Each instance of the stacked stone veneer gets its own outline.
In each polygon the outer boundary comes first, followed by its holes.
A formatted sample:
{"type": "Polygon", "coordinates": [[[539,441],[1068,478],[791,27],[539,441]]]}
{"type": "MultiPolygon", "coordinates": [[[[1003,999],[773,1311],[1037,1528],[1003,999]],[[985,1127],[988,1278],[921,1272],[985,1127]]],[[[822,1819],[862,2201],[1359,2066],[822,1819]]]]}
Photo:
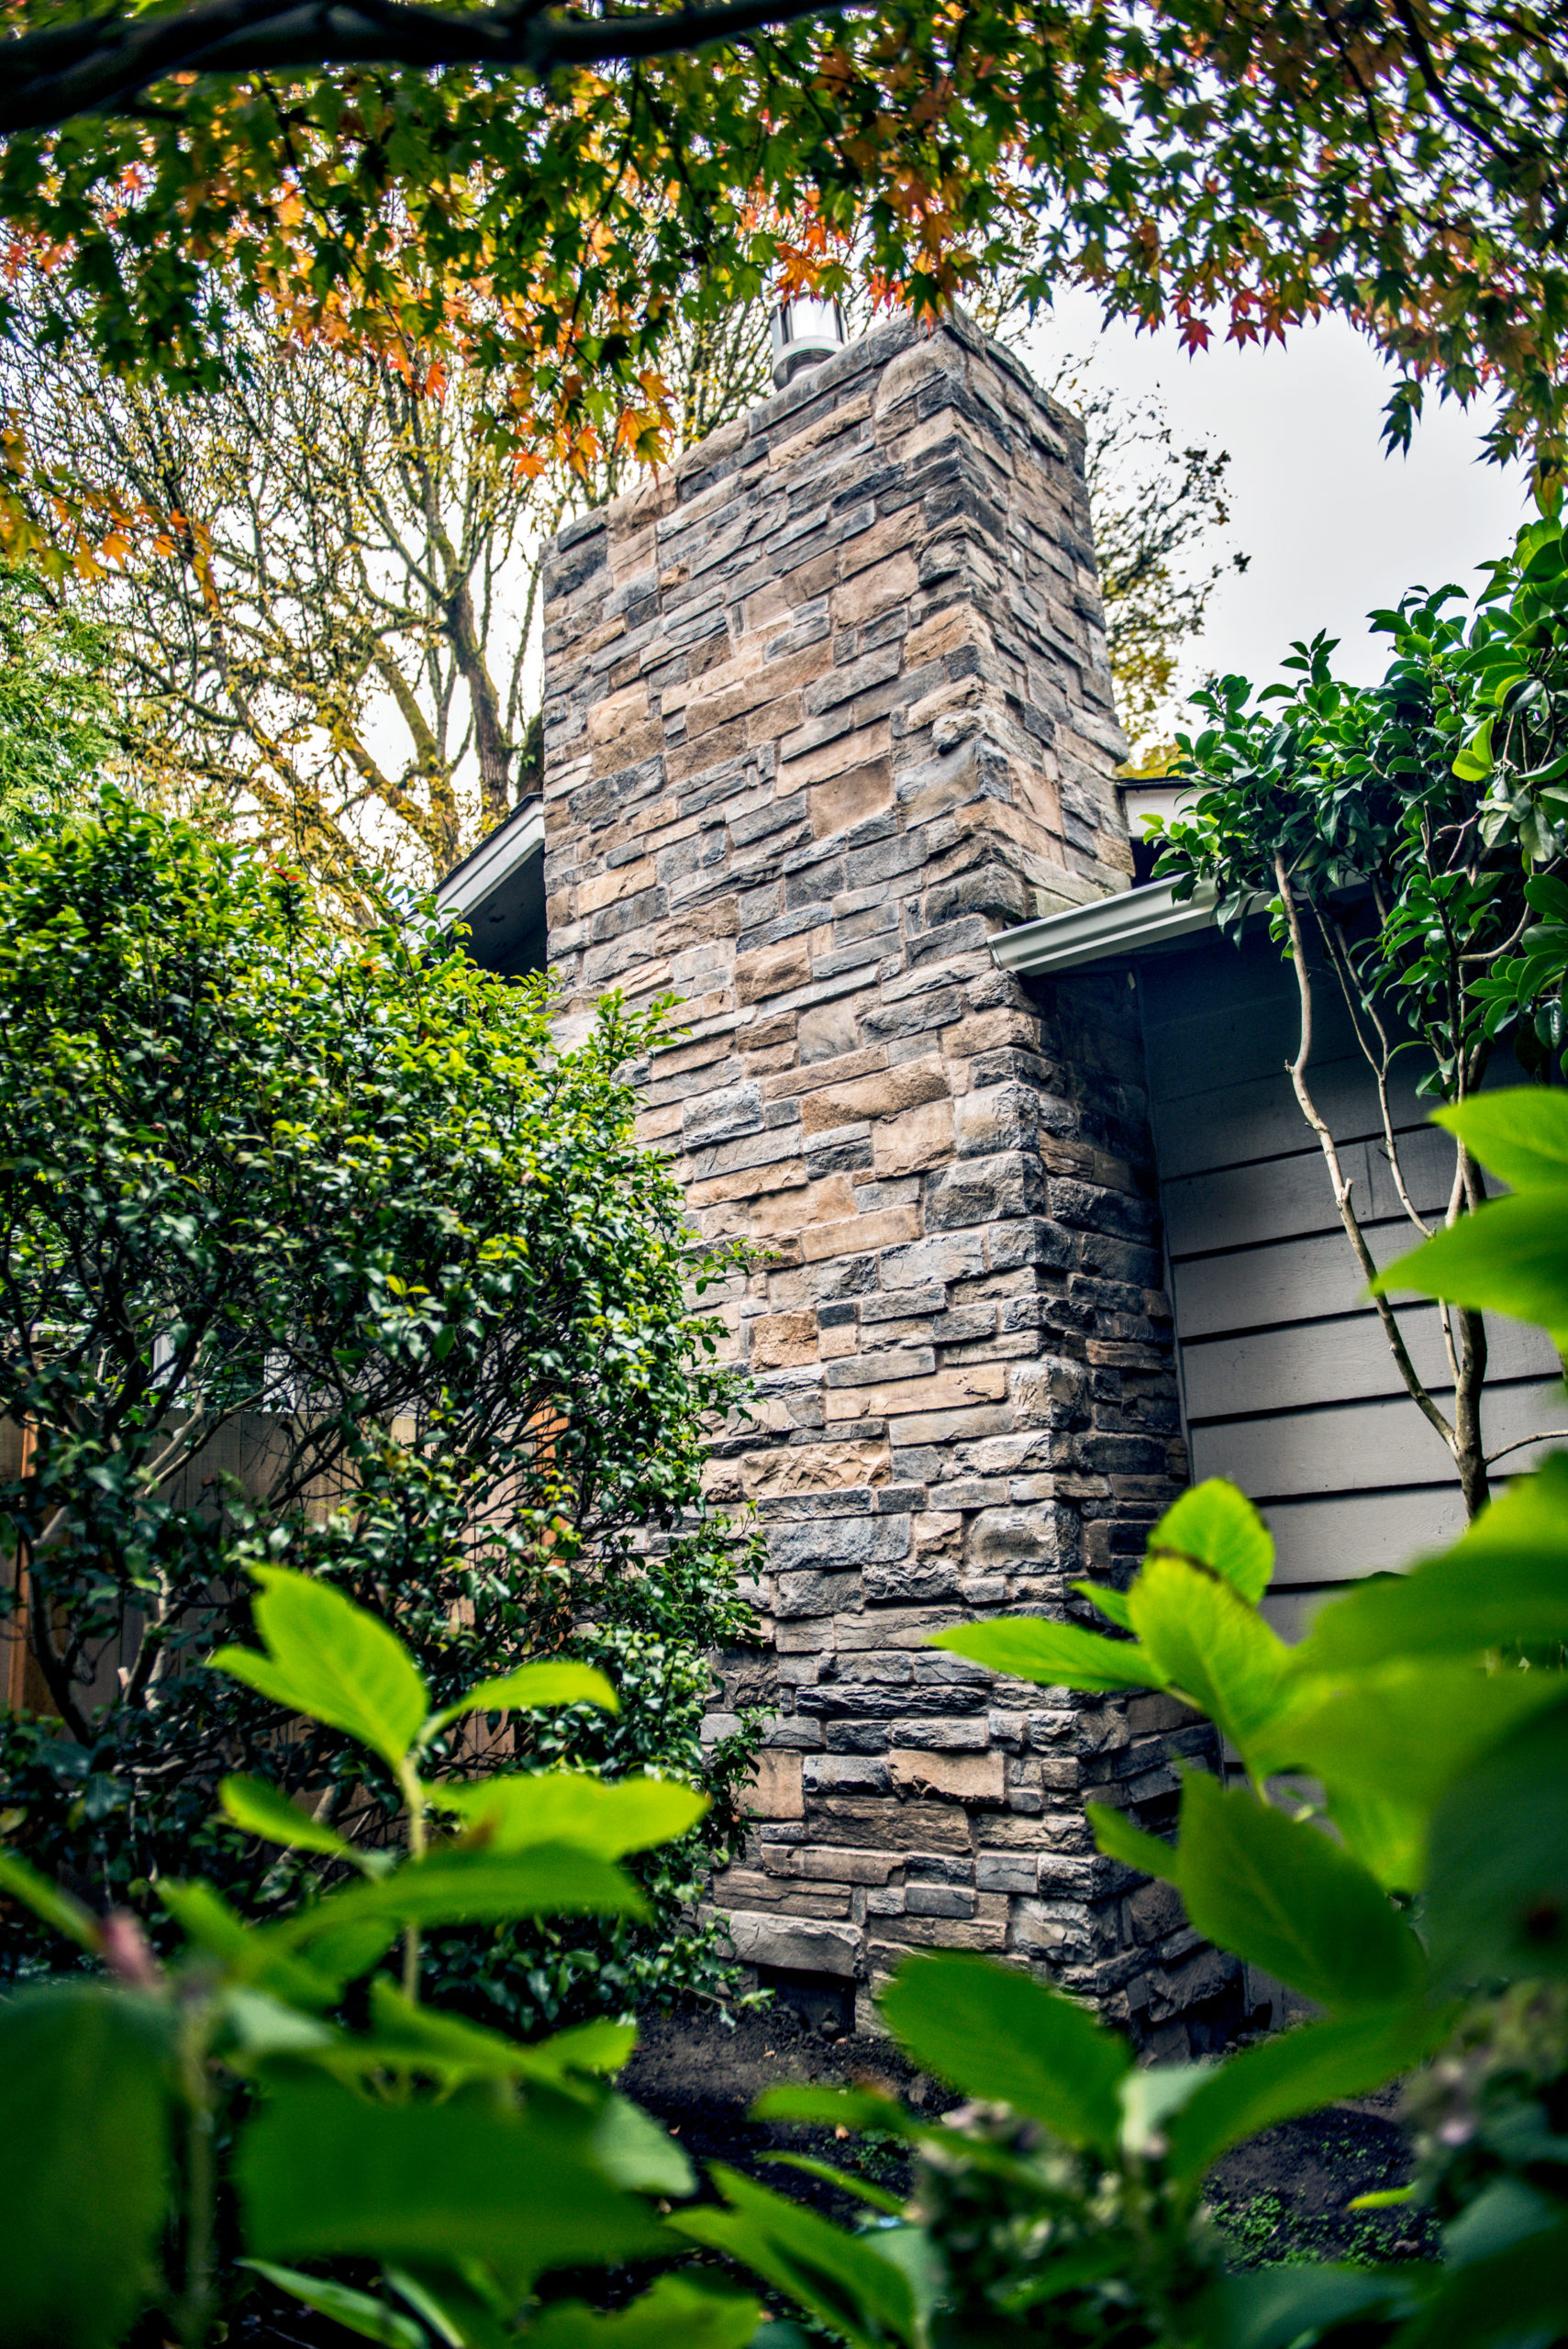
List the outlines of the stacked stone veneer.
{"type": "Polygon", "coordinates": [[[717,1490],[757,1507],[768,1529],[767,1663],[732,1674],[730,1700],[776,1704],[751,1855],[717,1887],[740,1955],[754,1964],[873,1985],[914,1945],[1009,1952],[1089,1992],[1166,2048],[1214,2032],[1236,1974],[1184,1928],[1174,1896],[1096,1854],[1082,1812],[1085,1793],[1135,1805],[1157,1825],[1173,1806],[1177,1755],[1208,1751],[1209,1732],[1162,1700],[1090,1701],[993,1677],[924,1642],[962,1615],[1074,1609],[1074,1575],[1124,1576],[1184,1471],[1144,1113],[1135,1005],[1126,974],[1033,988],[997,969],[988,941],[998,929],[1127,885],[1131,860],[1111,772],[1122,745],[1113,712],[1076,426],[1004,354],[962,324],[927,337],[901,325],[873,335],[707,441],[635,495],[563,531],[546,572],[545,807],[550,961],[579,1015],[606,988],[686,997],[690,1037],[651,1067],[644,1131],[673,1152],[695,1220],[709,1234],[746,1234],[763,1252],[728,1303],[736,1350],[757,1381],[756,1424],[717,1447],[717,1490]]]}

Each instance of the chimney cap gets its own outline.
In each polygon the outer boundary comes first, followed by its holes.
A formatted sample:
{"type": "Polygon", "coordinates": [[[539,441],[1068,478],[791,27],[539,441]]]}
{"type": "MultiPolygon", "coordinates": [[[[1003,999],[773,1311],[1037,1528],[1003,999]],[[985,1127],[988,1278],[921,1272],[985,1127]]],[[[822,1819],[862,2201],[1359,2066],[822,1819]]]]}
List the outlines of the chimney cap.
{"type": "Polygon", "coordinates": [[[801,295],[777,305],[772,319],[773,376],[775,388],[782,390],[802,371],[824,363],[849,341],[839,301],[801,295]]]}

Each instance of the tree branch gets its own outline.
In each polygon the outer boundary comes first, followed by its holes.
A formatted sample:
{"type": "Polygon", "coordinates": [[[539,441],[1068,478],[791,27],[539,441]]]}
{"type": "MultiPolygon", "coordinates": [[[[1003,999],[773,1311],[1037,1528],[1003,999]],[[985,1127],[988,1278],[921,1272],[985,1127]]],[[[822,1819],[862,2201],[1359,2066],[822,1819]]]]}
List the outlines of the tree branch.
{"type": "Polygon", "coordinates": [[[722,5],[592,17],[546,11],[534,0],[510,0],[481,12],[460,15],[395,0],[199,0],[174,15],[146,16],[117,8],[74,25],[23,34],[0,49],[9,61],[0,98],[0,135],[50,129],[80,113],[123,113],[147,86],[182,73],[310,72],[338,67],[392,65],[433,69],[462,65],[521,70],[540,82],[562,66],[616,62],[684,50],[819,14],[837,13],[819,0],[722,0],[722,5]]]}

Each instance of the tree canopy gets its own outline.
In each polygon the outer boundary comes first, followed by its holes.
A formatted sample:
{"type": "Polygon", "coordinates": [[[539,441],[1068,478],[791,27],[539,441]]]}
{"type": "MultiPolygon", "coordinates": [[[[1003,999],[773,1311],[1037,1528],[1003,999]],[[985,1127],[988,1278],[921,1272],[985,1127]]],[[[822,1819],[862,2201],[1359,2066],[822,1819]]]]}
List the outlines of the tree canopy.
{"type": "MultiPolygon", "coordinates": [[[[1110,315],[1175,325],[1187,345],[1270,337],[1334,309],[1376,338],[1396,367],[1387,429],[1407,440],[1428,383],[1462,399],[1496,388],[1493,453],[1531,452],[1545,484],[1563,463],[1568,29],[1559,8],[1487,0],[888,0],[884,6],[815,12],[792,0],[592,14],[516,5],[435,11],[375,0],[330,8],[284,0],[193,0],[91,10],[70,0],[15,0],[0,109],[0,213],[12,229],[11,269],[61,291],[53,333],[83,304],[92,341],[110,368],[207,390],[226,374],[235,311],[272,306],[300,335],[417,349],[423,383],[459,348],[497,373],[496,406],[528,451],[597,448],[606,435],[652,452],[668,420],[659,354],[680,321],[793,282],[864,283],[927,315],[1000,270],[1033,302],[1067,281],[1095,289],[1110,315]]],[[[10,462],[26,461],[15,418],[10,462]]]]}

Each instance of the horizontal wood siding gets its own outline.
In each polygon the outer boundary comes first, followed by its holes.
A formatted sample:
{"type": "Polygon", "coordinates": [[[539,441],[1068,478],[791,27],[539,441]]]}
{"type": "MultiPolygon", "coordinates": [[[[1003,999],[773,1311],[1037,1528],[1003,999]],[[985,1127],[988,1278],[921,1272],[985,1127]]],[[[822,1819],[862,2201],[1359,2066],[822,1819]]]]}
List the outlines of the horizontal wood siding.
{"type": "MultiPolygon", "coordinates": [[[[1295,976],[1259,927],[1240,949],[1215,935],[1143,959],[1140,974],[1151,1107],[1193,1476],[1230,1475],[1258,1500],[1275,1535],[1278,1557],[1271,1609],[1283,1631],[1299,1633],[1318,1599],[1347,1578],[1396,1566],[1452,1537],[1463,1524],[1458,1488],[1448,1450],[1406,1394],[1340,1222],[1322,1154],[1304,1122],[1286,1071],[1299,1031],[1295,976]]],[[[1319,988],[1311,1087],[1336,1136],[1374,1260],[1387,1264],[1418,1237],[1401,1208],[1383,1143],[1375,1088],[1329,983],[1319,988]]],[[[1515,1322],[1493,1324],[1485,1427],[1488,1450],[1568,1423],[1555,1358],[1543,1335],[1515,1322]]],[[[1410,1190],[1422,1214],[1440,1213],[1452,1177],[1452,1145],[1428,1122],[1413,1061],[1396,1089],[1392,1110],[1410,1190]]],[[[1416,1363],[1436,1383],[1446,1375],[1437,1308],[1417,1305],[1400,1314],[1416,1363]]],[[[1530,1446],[1509,1457],[1508,1473],[1541,1456],[1530,1446]]]]}

